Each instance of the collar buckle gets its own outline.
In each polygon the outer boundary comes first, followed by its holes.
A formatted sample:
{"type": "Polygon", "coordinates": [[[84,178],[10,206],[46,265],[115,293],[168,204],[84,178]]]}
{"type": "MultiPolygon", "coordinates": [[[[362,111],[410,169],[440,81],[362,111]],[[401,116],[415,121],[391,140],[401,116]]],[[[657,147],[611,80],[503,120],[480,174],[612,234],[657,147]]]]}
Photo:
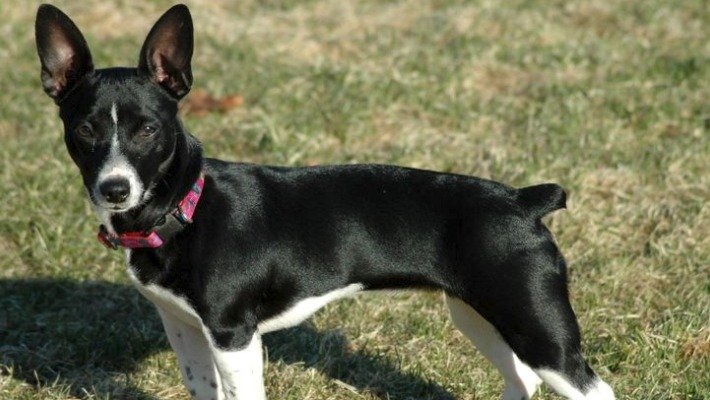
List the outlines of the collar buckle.
{"type": "Polygon", "coordinates": [[[178,207],[170,213],[173,216],[183,225],[191,224],[192,223],[192,219],[187,215],[180,205],[178,205],[178,207]]]}

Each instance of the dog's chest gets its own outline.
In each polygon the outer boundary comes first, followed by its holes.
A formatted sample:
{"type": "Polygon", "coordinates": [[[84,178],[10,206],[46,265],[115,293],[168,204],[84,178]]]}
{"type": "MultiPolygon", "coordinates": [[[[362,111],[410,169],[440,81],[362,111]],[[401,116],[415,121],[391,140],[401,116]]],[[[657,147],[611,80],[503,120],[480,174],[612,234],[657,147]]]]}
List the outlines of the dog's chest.
{"type": "MultiPolygon", "coordinates": [[[[170,314],[185,323],[198,328],[202,328],[202,321],[199,315],[186,299],[178,295],[166,288],[153,283],[145,284],[140,281],[129,261],[127,269],[132,282],[139,292],[162,311],[170,314]]],[[[130,260],[130,251],[127,251],[127,259],[130,260]]]]}

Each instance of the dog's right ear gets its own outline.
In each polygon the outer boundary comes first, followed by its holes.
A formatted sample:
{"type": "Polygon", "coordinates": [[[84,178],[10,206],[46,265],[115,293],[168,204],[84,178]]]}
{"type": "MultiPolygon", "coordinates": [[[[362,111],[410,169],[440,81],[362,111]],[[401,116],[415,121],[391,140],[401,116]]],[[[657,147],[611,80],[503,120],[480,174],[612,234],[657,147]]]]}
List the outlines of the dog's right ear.
{"type": "Polygon", "coordinates": [[[174,6],[164,13],[151,29],[142,47],[139,59],[138,70],[142,73],[148,75],[155,82],[164,88],[176,99],[180,99],[189,92],[193,79],[191,68],[191,61],[193,50],[193,27],[191,15],[187,6],[180,4],[174,6]]]}
{"type": "Polygon", "coordinates": [[[65,97],[78,81],[93,69],[93,64],[91,55],[84,37],[70,18],[57,8],[48,4],[43,4],[38,8],[35,25],[35,32],[37,49],[41,64],[41,78],[44,91],[58,103],[65,97]]]}

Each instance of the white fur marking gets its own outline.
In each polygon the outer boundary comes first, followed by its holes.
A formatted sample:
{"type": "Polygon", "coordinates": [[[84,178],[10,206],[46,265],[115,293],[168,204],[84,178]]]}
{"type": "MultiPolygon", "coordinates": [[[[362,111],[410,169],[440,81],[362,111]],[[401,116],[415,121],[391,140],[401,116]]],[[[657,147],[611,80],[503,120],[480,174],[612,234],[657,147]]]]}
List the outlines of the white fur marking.
{"type": "Polygon", "coordinates": [[[362,290],[365,286],[361,284],[351,284],[351,285],[338,289],[332,291],[320,296],[307,298],[299,301],[289,309],[276,316],[261,322],[257,325],[259,333],[266,333],[298,325],[327,304],[337,299],[350,296],[362,290]]]}
{"type": "Polygon", "coordinates": [[[543,380],[559,394],[571,400],[614,400],[615,397],[611,388],[602,380],[598,379],[594,387],[584,394],[570,382],[568,378],[555,371],[547,369],[538,369],[536,371],[543,380]]]}
{"type": "Polygon", "coordinates": [[[598,379],[594,386],[586,395],[586,400],[615,400],[615,396],[613,390],[607,383],[600,379],[598,379]]]}
{"type": "Polygon", "coordinates": [[[110,112],[112,120],[117,129],[118,122],[117,109],[116,102],[112,103],[111,111],[110,112]]]}
{"type": "Polygon", "coordinates": [[[261,337],[258,332],[253,335],[250,342],[245,348],[234,351],[225,351],[218,348],[213,343],[208,329],[204,326],[205,334],[209,341],[213,358],[221,379],[222,387],[226,400],[266,400],[266,396],[263,381],[263,361],[261,337]]]}
{"type": "Polygon", "coordinates": [[[118,134],[118,122],[117,105],[113,102],[110,112],[111,118],[114,123],[114,131],[111,138],[111,144],[109,152],[106,159],[100,169],[94,186],[92,190],[92,197],[99,207],[109,210],[109,212],[123,212],[138,205],[147,198],[144,194],[144,185],[140,180],[136,171],[121,152],[118,134]],[[128,180],[130,189],[129,197],[122,204],[115,204],[105,201],[99,190],[100,184],[111,178],[123,178],[128,180]],[[113,208],[118,206],[118,210],[113,208]]]}
{"type": "Polygon", "coordinates": [[[552,370],[542,369],[538,369],[537,372],[540,377],[551,387],[559,394],[566,397],[571,400],[584,400],[585,396],[576,388],[572,385],[568,379],[557,372],[552,370]]]}
{"type": "Polygon", "coordinates": [[[121,152],[117,135],[114,135],[109,153],[106,160],[100,170],[93,189],[93,197],[96,201],[98,206],[106,209],[112,212],[122,212],[139,205],[143,197],[144,186],[140,180],[136,171],[121,152]],[[129,197],[122,204],[114,204],[106,202],[100,192],[99,188],[100,184],[111,178],[123,178],[128,180],[130,189],[129,197]],[[113,211],[112,207],[119,206],[120,210],[113,211]]]}
{"type": "Polygon", "coordinates": [[[116,131],[112,136],[111,146],[110,149],[109,158],[114,155],[116,155],[120,154],[120,146],[117,131],[117,125],[116,127],[116,131]]]}

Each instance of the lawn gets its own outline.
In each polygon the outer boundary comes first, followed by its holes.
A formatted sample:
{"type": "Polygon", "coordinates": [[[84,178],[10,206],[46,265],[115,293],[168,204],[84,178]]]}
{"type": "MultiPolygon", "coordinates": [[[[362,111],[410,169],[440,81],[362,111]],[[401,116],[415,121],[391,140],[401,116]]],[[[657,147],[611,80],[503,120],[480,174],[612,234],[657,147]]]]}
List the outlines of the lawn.
{"type": "MultiPolygon", "coordinates": [[[[184,121],[212,157],[281,165],[377,162],[477,175],[519,186],[556,181],[569,191],[569,209],[546,218],[569,262],[572,300],[583,331],[585,352],[597,372],[614,387],[620,399],[709,399],[710,390],[710,15],[703,1],[624,0],[399,1],[189,0],[196,26],[195,89],[216,97],[239,96],[225,112],[185,112],[184,121]]],[[[56,106],[42,93],[32,27],[37,3],[5,0],[0,5],[0,171],[0,399],[189,399],[154,309],[129,286],[121,253],[106,250],[95,239],[97,222],[86,199],[78,172],[65,152],[56,106]]],[[[503,381],[449,321],[439,293],[404,293],[361,296],[330,305],[303,326],[267,337],[267,391],[271,399],[438,399],[496,399],[503,381]]],[[[149,27],[171,2],[56,1],[79,25],[88,39],[97,66],[133,65],[149,27]]],[[[559,399],[544,388],[538,399],[559,399]]]]}

